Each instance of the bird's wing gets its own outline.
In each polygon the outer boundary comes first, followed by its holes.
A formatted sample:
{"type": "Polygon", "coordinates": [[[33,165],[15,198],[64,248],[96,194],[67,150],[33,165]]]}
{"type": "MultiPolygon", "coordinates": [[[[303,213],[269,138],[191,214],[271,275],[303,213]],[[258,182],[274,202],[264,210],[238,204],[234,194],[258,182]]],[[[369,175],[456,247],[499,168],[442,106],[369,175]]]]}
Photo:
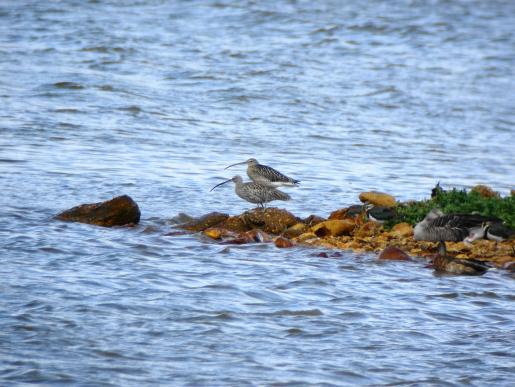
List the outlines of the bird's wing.
{"type": "Polygon", "coordinates": [[[255,168],[260,177],[263,177],[269,181],[274,182],[281,182],[298,183],[299,181],[291,178],[283,174],[271,167],[265,165],[257,164],[255,168]]]}

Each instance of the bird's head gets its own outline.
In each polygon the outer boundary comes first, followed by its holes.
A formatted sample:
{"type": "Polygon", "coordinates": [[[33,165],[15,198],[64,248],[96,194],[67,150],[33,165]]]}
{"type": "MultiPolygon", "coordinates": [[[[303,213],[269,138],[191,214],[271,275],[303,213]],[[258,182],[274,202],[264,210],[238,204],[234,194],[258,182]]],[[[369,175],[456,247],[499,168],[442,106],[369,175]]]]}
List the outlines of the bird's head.
{"type": "Polygon", "coordinates": [[[224,169],[227,169],[234,166],[246,164],[249,166],[256,165],[258,164],[258,161],[254,158],[249,158],[248,160],[241,162],[230,165],[224,169]]]}
{"type": "Polygon", "coordinates": [[[214,186],[210,191],[211,191],[220,186],[227,183],[232,181],[233,182],[237,184],[240,183],[244,182],[243,181],[242,177],[238,175],[237,175],[232,178],[222,182],[214,186]]]}

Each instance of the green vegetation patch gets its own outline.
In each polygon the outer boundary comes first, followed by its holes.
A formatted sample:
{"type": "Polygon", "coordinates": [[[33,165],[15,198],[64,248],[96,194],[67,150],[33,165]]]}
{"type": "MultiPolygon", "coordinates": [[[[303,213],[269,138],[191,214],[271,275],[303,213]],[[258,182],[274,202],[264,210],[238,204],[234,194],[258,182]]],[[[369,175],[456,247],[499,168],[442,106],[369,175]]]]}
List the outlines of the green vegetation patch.
{"type": "Polygon", "coordinates": [[[414,201],[399,204],[396,208],[397,215],[395,220],[385,226],[390,227],[399,222],[406,222],[413,225],[421,221],[430,210],[434,208],[439,208],[446,214],[456,213],[465,214],[475,213],[487,216],[494,216],[502,219],[507,226],[511,228],[515,228],[515,196],[499,197],[485,197],[475,191],[467,192],[463,190],[454,189],[450,191],[439,191],[433,198],[423,201],[414,201]]]}

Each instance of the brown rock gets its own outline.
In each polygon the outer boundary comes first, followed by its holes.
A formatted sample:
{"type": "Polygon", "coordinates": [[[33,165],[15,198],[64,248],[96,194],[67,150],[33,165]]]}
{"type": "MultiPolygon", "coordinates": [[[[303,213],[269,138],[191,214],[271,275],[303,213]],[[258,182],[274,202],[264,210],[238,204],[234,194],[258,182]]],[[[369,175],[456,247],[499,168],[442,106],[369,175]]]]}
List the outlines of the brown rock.
{"type": "Polygon", "coordinates": [[[373,204],[377,206],[390,207],[394,207],[396,204],[395,198],[391,195],[384,193],[373,191],[368,192],[364,192],[359,195],[360,201],[364,203],[369,203],[373,204]]]}
{"type": "Polygon", "coordinates": [[[347,208],[341,208],[343,209],[339,209],[332,212],[331,213],[328,219],[329,220],[339,220],[347,218],[346,214],[347,212],[347,208]]]}
{"type": "Polygon", "coordinates": [[[245,222],[242,216],[229,216],[228,218],[223,221],[220,225],[220,227],[229,230],[237,232],[242,232],[250,230],[251,227],[245,222]]]}
{"type": "Polygon", "coordinates": [[[512,272],[515,272],[515,261],[511,261],[509,262],[505,262],[507,263],[503,264],[502,268],[512,272]]]}
{"type": "Polygon", "coordinates": [[[251,228],[261,228],[263,231],[274,234],[280,234],[288,228],[299,222],[299,220],[292,214],[284,209],[272,208],[264,209],[256,209],[245,212],[241,216],[244,222],[251,228]]]}
{"type": "Polygon", "coordinates": [[[222,228],[214,227],[216,228],[209,228],[203,231],[202,233],[207,236],[213,239],[217,240],[228,237],[233,237],[237,234],[229,230],[222,228]]]}
{"type": "Polygon", "coordinates": [[[500,197],[500,194],[489,187],[485,185],[475,185],[471,190],[471,192],[475,192],[479,193],[482,197],[488,198],[495,197],[500,197]]]}
{"type": "Polygon", "coordinates": [[[243,235],[244,236],[240,236],[233,238],[227,239],[221,242],[221,244],[246,244],[251,243],[254,241],[250,239],[247,236],[243,235]]]}
{"type": "Polygon", "coordinates": [[[393,235],[401,237],[407,237],[413,235],[413,228],[410,224],[406,223],[399,223],[394,226],[390,232],[393,235]]]}
{"type": "Polygon", "coordinates": [[[56,220],[71,221],[97,225],[105,227],[119,226],[137,224],[140,219],[140,211],[138,206],[133,199],[126,195],[122,195],[114,198],[108,201],[98,203],[78,205],[55,216],[56,220]]]}
{"type": "Polygon", "coordinates": [[[329,217],[330,220],[335,219],[339,219],[354,218],[364,213],[364,206],[362,205],[352,205],[352,206],[345,208],[340,209],[332,212],[329,217]]]}
{"type": "Polygon", "coordinates": [[[410,259],[409,255],[405,253],[405,252],[398,248],[393,246],[388,246],[379,254],[378,259],[387,260],[401,260],[405,261],[410,259]]]}
{"type": "Polygon", "coordinates": [[[303,223],[298,223],[288,228],[283,234],[284,237],[289,238],[293,238],[298,236],[307,231],[308,227],[303,223]]]}
{"type": "Polygon", "coordinates": [[[294,245],[291,240],[288,239],[280,236],[275,239],[275,246],[279,248],[289,248],[294,246],[294,245]]]}
{"type": "Polygon", "coordinates": [[[208,228],[216,226],[228,218],[228,215],[217,212],[212,212],[201,217],[181,225],[179,227],[187,230],[197,232],[206,230],[208,228]]]}
{"type": "Polygon", "coordinates": [[[251,230],[244,233],[245,236],[254,242],[264,243],[273,241],[270,235],[263,231],[258,229],[253,229],[255,230],[251,230]]]}
{"type": "Polygon", "coordinates": [[[338,236],[346,234],[348,235],[354,228],[356,224],[353,220],[348,219],[346,220],[328,220],[318,224],[312,227],[311,229],[315,235],[319,237],[332,236],[338,236]]]}
{"type": "Polygon", "coordinates": [[[326,220],[326,219],[317,215],[313,215],[313,214],[303,220],[302,223],[306,224],[309,227],[311,227],[326,220]]]}

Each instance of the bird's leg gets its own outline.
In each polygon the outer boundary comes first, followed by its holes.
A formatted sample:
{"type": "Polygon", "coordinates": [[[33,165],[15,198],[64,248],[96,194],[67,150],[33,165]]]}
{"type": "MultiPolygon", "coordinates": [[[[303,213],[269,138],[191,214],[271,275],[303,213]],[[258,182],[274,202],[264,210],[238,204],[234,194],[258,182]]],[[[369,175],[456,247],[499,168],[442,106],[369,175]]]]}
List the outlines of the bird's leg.
{"type": "Polygon", "coordinates": [[[445,241],[440,241],[438,247],[438,254],[441,256],[446,256],[447,254],[446,246],[445,241]]]}

